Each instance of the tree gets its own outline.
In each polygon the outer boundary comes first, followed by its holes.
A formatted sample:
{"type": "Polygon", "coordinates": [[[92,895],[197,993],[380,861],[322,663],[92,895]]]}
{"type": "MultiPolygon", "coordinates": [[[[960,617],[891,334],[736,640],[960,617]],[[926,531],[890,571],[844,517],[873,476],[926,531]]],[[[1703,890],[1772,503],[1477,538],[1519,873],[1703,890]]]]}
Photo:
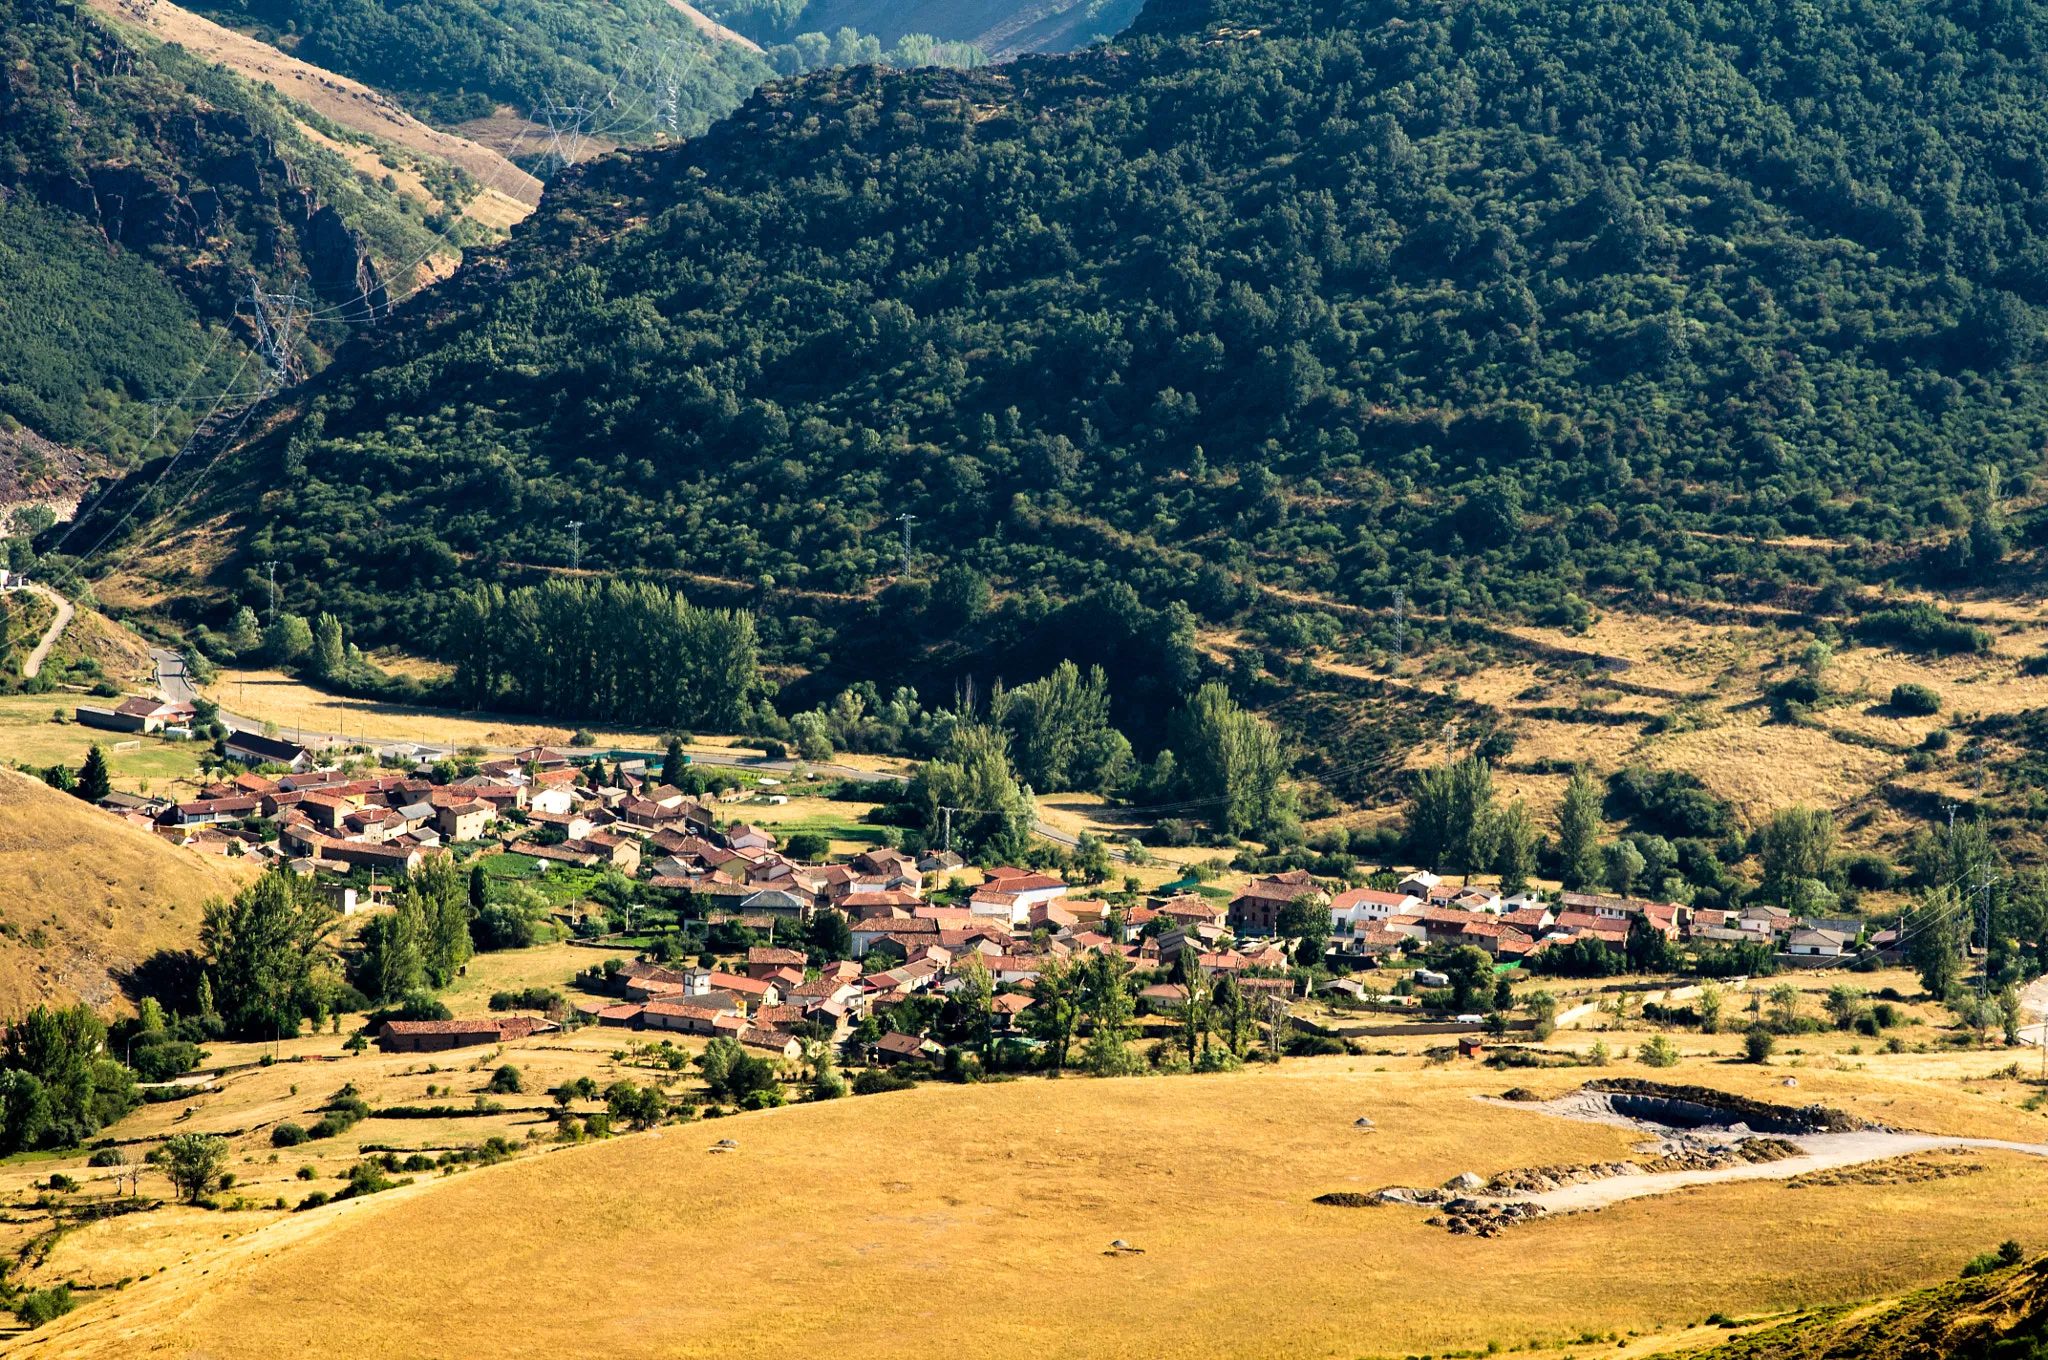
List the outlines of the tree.
{"type": "Polygon", "coordinates": [[[80,768],[76,786],[73,791],[77,797],[90,803],[97,803],[108,796],[112,791],[111,779],[105,755],[99,745],[95,743],[90,748],[86,759],[80,768]]]}
{"type": "Polygon", "coordinates": [[[1470,945],[1454,949],[1444,961],[1443,970],[1450,981],[1452,991],[1451,1010],[1461,1014],[1475,1011],[1492,992],[1493,959],[1482,950],[1470,945]]]}
{"type": "Polygon", "coordinates": [[[1297,940],[1296,962],[1305,968],[1322,962],[1324,948],[1333,928],[1328,904],[1317,894],[1310,893],[1297,896],[1282,907],[1276,916],[1275,930],[1278,935],[1297,940]]]}
{"type": "Polygon", "coordinates": [[[186,1132],[170,1137],[162,1145],[162,1163],[165,1173],[182,1197],[188,1202],[195,1202],[215,1187],[228,1161],[229,1145],[224,1137],[186,1132]]]}
{"type": "MultiPolygon", "coordinates": [[[[616,1082],[605,1091],[607,1111],[613,1120],[628,1123],[634,1129],[647,1129],[660,1122],[667,1112],[667,1100],[660,1088],[652,1084],[642,1087],[628,1080],[616,1082]]],[[[760,1061],[744,1057],[738,1061],[742,1063],[760,1061]]]]}
{"type": "Polygon", "coordinates": [[[1492,774],[1489,765],[1477,755],[1426,770],[1419,776],[1407,813],[1409,847],[1418,861],[1432,868],[1448,868],[1467,874],[1491,865],[1498,842],[1492,774]]]}
{"type": "Polygon", "coordinates": [[[399,912],[409,916],[417,933],[420,963],[427,982],[435,988],[447,987],[474,954],[469,928],[469,890],[451,856],[434,854],[409,873],[398,896],[399,912]]]}
{"type": "Polygon", "coordinates": [[[1099,664],[1085,674],[1070,660],[1063,660],[1051,673],[1036,681],[1001,693],[992,706],[991,720],[1010,731],[1018,775],[1036,789],[1050,791],[1084,790],[1106,793],[1125,784],[1134,766],[1130,743],[1110,725],[1110,699],[1107,677],[1099,664]]]}
{"type": "Polygon", "coordinates": [[[979,953],[970,952],[955,967],[954,972],[961,985],[954,991],[954,999],[961,1011],[964,1023],[977,1042],[984,1046],[988,1041],[993,1010],[994,981],[979,953]]]}
{"type": "Polygon", "coordinates": [[[1838,1030],[1850,1029],[1863,1009],[1864,994],[1861,989],[1845,984],[1835,984],[1824,998],[1823,1009],[1838,1030]]]}
{"type": "Polygon", "coordinates": [[[298,660],[314,647],[314,639],[311,627],[303,617],[288,612],[277,615],[265,632],[265,650],[273,664],[287,665],[298,660]]]}
{"type": "Polygon", "coordinates": [[[1791,1033],[1796,1028],[1800,995],[1798,989],[1789,983],[1781,983],[1772,987],[1768,995],[1768,999],[1772,1015],[1772,1024],[1780,1033],[1791,1033]]]}
{"type": "Polygon", "coordinates": [[[1528,995],[1525,1003],[1534,1023],[1532,1033],[1537,1042],[1547,1040],[1555,1031],[1556,1016],[1558,1009],[1558,1002],[1555,995],[1546,990],[1538,990],[1528,995]]]}
{"type": "Polygon", "coordinates": [[[1091,1028],[1085,1055],[1086,1066],[1095,1076],[1127,1076],[1136,1070],[1137,1062],[1129,1048],[1135,1007],[1128,980],[1129,966],[1121,957],[1097,950],[1089,955],[1082,967],[1082,1006],[1091,1028]]]}
{"type": "Polygon", "coordinates": [[[1723,1005],[1723,995],[1719,987],[1710,982],[1701,984],[1701,989],[1695,1004],[1695,1010],[1699,1017],[1702,1033],[1711,1034],[1718,1032],[1723,1005]]]}
{"type": "Polygon", "coordinates": [[[660,774],[662,784],[674,787],[680,785],[683,779],[686,760],[680,736],[671,735],[667,742],[660,774]]]}
{"type": "Polygon", "coordinates": [[[1830,811],[1801,805],[1778,810],[1764,829],[1760,856],[1764,888],[1774,901],[1786,906],[1796,884],[1803,880],[1826,880],[1832,867],[1836,831],[1830,811]]]}
{"type": "Polygon", "coordinates": [[[1197,1061],[1198,1047],[1206,1047],[1210,1031],[1210,1007],[1211,993],[1208,979],[1201,965],[1198,947],[1190,940],[1185,942],[1175,958],[1172,975],[1174,984],[1181,988],[1183,1013],[1180,1029],[1182,1044],[1187,1062],[1192,1067],[1197,1061]]]}
{"type": "Polygon", "coordinates": [[[1019,1014],[1019,1020],[1026,1033],[1043,1042],[1046,1065],[1053,1075],[1058,1076],[1067,1065],[1069,1049],[1081,1016],[1087,960],[1075,965],[1055,955],[1045,959],[1029,985],[1034,1003],[1019,1014]]]}
{"type": "Polygon", "coordinates": [[[319,677],[331,679],[341,675],[345,667],[346,651],[342,628],[339,619],[330,612],[321,612],[315,624],[310,664],[319,677]]]}
{"type": "Polygon", "coordinates": [[[1654,926],[1645,915],[1632,916],[1624,945],[1624,952],[1631,973],[1662,973],[1675,971],[1679,963],[1678,953],[1661,930],[1654,926]]]}
{"type": "Polygon", "coordinates": [[[1767,1062],[1775,1048],[1775,1039],[1770,1030],[1761,1025],[1753,1025],[1746,1031],[1744,1044],[1746,1058],[1750,1063],[1762,1064],[1767,1062]]]}
{"type": "Polygon", "coordinates": [[[1512,896],[1527,889],[1536,863],[1536,852],[1539,834],[1524,799],[1516,798],[1500,813],[1496,825],[1496,844],[1493,870],[1499,876],[1502,894],[1512,896]]]}
{"type": "Polygon", "coordinates": [[[245,605],[238,609],[232,620],[227,633],[227,642],[237,657],[251,657],[264,643],[257,614],[253,608],[245,605]]]}
{"type": "Polygon", "coordinates": [[[356,984],[374,1000],[389,1004],[424,987],[427,979],[425,960],[425,926],[419,903],[401,894],[390,913],[372,917],[360,934],[362,952],[355,971],[356,984]]]}
{"type": "Polygon", "coordinates": [[[4,1057],[6,1085],[0,1104],[0,1141],[7,1152],[77,1145],[140,1104],[131,1072],[105,1056],[107,1029],[90,1008],[81,1004],[64,1009],[36,1006],[6,1030],[4,1057]]]}
{"type": "Polygon", "coordinates": [[[1900,929],[1909,935],[1908,957],[1919,976],[1924,991],[1940,1001],[1951,997],[1961,984],[1965,964],[1963,950],[1969,916],[1966,903],[1953,884],[1945,884],[1928,893],[1919,907],[1906,916],[1900,929]]]}
{"type": "Polygon", "coordinates": [[[1220,681],[1203,684],[1172,724],[1171,746],[1179,755],[1182,782],[1193,799],[1214,801],[1211,821],[1219,831],[1235,835],[1265,835],[1291,822],[1292,810],[1280,786],[1286,768],[1277,731],[1261,717],[1241,710],[1220,681]]]}
{"type": "Polygon", "coordinates": [[[830,842],[828,836],[818,832],[801,831],[790,834],[781,851],[790,859],[804,863],[814,863],[824,860],[830,852],[830,842]]]}
{"type": "Polygon", "coordinates": [[[483,864],[479,862],[472,866],[468,879],[467,891],[469,911],[473,917],[481,914],[489,904],[489,883],[483,864]]]}
{"type": "Polygon", "coordinates": [[[1567,891],[1583,891],[1600,880],[1602,867],[1599,845],[1601,796],[1598,786],[1587,771],[1582,768],[1575,771],[1567,785],[1558,814],[1558,843],[1563,887],[1567,891]]]}
{"type": "Polygon", "coordinates": [[[1036,817],[1031,791],[1014,777],[1008,759],[1008,738],[1000,729],[981,724],[963,723],[955,727],[941,756],[920,766],[909,787],[908,799],[924,808],[928,828],[942,826],[946,808],[956,809],[952,824],[956,838],[982,855],[1005,859],[1023,856],[1036,817]]]}
{"type": "Polygon", "coordinates": [[[810,950],[821,955],[828,961],[845,959],[851,957],[852,944],[850,927],[844,915],[834,909],[827,908],[815,912],[806,928],[806,940],[810,950]]]}
{"type": "Polygon", "coordinates": [[[325,894],[315,885],[284,868],[270,870],[229,901],[216,898],[205,903],[199,942],[209,962],[207,989],[228,1031],[250,1039],[296,1035],[300,1018],[311,1013],[319,1001],[312,972],[328,954],[330,936],[339,918],[325,894]]]}
{"type": "Polygon", "coordinates": [[[1614,893],[1624,898],[1629,897],[1634,883],[1645,867],[1644,857],[1634,844],[1624,839],[1607,844],[1601,852],[1602,864],[1605,883],[1614,893]]]}
{"type": "Polygon", "coordinates": [[[1246,1056],[1255,1037],[1257,1023],[1253,1006],[1233,974],[1225,970],[1215,981],[1210,998],[1210,1008],[1232,1056],[1241,1059],[1246,1056]]]}
{"type": "Polygon", "coordinates": [[[42,774],[43,782],[49,787],[65,792],[76,792],[77,779],[73,769],[60,763],[48,767],[42,774]]]}

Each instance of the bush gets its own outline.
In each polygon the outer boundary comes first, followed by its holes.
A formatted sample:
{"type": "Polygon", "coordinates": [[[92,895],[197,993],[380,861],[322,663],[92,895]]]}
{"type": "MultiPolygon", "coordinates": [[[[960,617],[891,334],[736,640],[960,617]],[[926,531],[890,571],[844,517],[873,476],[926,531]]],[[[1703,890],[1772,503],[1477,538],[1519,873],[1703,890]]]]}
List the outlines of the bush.
{"type": "Polygon", "coordinates": [[[330,1202],[331,1196],[326,1192],[317,1190],[310,1193],[302,1199],[296,1207],[296,1211],[303,1211],[321,1206],[330,1202]]]}
{"type": "Polygon", "coordinates": [[[823,861],[830,854],[830,840],[824,834],[813,832],[795,832],[788,837],[782,852],[789,858],[799,862],[814,863],[823,861]]]}
{"type": "Polygon", "coordinates": [[[1939,693],[1931,687],[1922,684],[1907,682],[1896,685],[1890,694],[1890,706],[1901,712],[1914,715],[1931,715],[1940,712],[1942,702],[1939,693]]]}
{"type": "Polygon", "coordinates": [[[1760,1064],[1767,1062],[1775,1048],[1775,1036],[1765,1027],[1758,1025],[1750,1028],[1745,1035],[1745,1054],[1748,1062],[1760,1064]]]}
{"type": "Polygon", "coordinates": [[[92,1153],[87,1162],[88,1167],[103,1167],[122,1166],[128,1163],[127,1155],[119,1148],[110,1147],[100,1149],[92,1153]]]}
{"type": "Polygon", "coordinates": [[[1887,643],[1904,650],[1958,653],[1989,651],[1991,639],[1985,631],[1969,624],[1946,618],[1931,603],[1919,602],[1909,606],[1872,612],[1863,616],[1854,627],[1858,636],[1868,641],[1887,643]]]}
{"type": "Polygon", "coordinates": [[[1645,1065],[1654,1068],[1667,1068],[1677,1065],[1682,1055],[1675,1044],[1668,1038],[1662,1035],[1655,1035],[1640,1045],[1635,1056],[1645,1065]]]}
{"type": "Polygon", "coordinates": [[[1972,1278],[2017,1265],[2023,1260],[2023,1252],[2018,1243],[2012,1240],[2006,1240],[1993,1252],[1986,1252],[1971,1259],[1961,1271],[1961,1278],[1972,1278]]]}
{"type": "Polygon", "coordinates": [[[523,1089],[521,1071],[515,1066],[508,1064],[497,1068],[492,1077],[487,1089],[494,1094],[520,1094],[523,1089]]]}
{"type": "Polygon", "coordinates": [[[516,991],[502,991],[493,993],[489,1001],[489,1008],[493,1011],[521,1010],[558,1011],[565,1006],[564,996],[554,988],[540,987],[530,987],[516,991]]]}
{"type": "Polygon", "coordinates": [[[23,1297],[14,1307],[16,1315],[26,1328],[34,1329],[68,1313],[77,1306],[69,1285],[61,1285],[56,1288],[33,1292],[23,1297]]]}
{"type": "Polygon", "coordinates": [[[294,1121],[285,1121],[274,1127],[270,1140],[273,1147],[284,1148],[297,1146],[307,1141],[309,1136],[304,1127],[294,1121]]]}
{"type": "Polygon", "coordinates": [[[193,1043],[173,1040],[162,1040],[136,1046],[129,1062],[140,1080],[153,1083],[168,1081],[191,1070],[202,1060],[201,1050],[193,1043]]]}
{"type": "Polygon", "coordinates": [[[852,1088],[855,1095],[860,1096],[912,1089],[916,1083],[908,1077],[884,1068],[869,1068],[861,1072],[854,1080],[852,1088]]]}

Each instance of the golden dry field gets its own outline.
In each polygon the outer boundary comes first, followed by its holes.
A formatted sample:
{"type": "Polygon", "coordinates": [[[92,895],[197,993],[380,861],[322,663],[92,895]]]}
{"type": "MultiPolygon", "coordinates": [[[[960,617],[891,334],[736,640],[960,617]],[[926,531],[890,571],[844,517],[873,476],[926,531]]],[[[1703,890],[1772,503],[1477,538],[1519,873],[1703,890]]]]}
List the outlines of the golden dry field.
{"type": "Polygon", "coordinates": [[[254,872],[237,861],[172,846],[151,834],[11,770],[0,770],[0,884],[7,886],[0,909],[0,1014],[15,1016],[39,1002],[81,999],[103,1008],[121,1001],[115,977],[159,949],[187,949],[196,943],[203,900],[233,892],[254,872]]]}
{"type": "MultiPolygon", "coordinates": [[[[685,1125],[525,1157],[298,1214],[165,1210],[104,1223],[64,1238],[37,1277],[105,1283],[116,1269],[136,1279],[9,1348],[41,1356],[198,1355],[217,1356],[902,1356],[952,1344],[985,1356],[1350,1356],[1529,1346],[1550,1350],[1597,1333],[1601,1355],[1629,1337],[1670,1337],[1711,1312],[1763,1314],[1896,1292],[1951,1276],[1964,1259],[2006,1236],[2037,1244],[2048,1166],[2016,1154],[1982,1153],[1979,1173],[1925,1184],[1796,1187],[1769,1181],[1707,1187],[1522,1226],[1494,1240],[1449,1236],[1411,1208],[1337,1209],[1309,1202],[1326,1191],[1440,1182],[1463,1171],[1627,1157],[1638,1135],[1474,1100],[1514,1083],[1562,1093],[1589,1072],[1519,1074],[1329,1057],[1221,1076],[937,1086],[685,1125]],[[1104,1254],[1114,1238],[1144,1254],[1104,1254]],[[737,1152],[706,1153],[723,1136],[737,1152]]],[[[2048,1136],[2048,1120],[1910,1068],[1911,1055],[1855,1071],[1802,1070],[1798,1096],[1929,1131],[2024,1139],[2048,1136]]],[[[245,1105],[240,1121],[291,1107],[283,1091],[408,1062],[419,1071],[380,1078],[389,1088],[432,1081],[419,1059],[357,1058],[263,1069],[268,1106],[245,1105]]],[[[1657,1076],[1780,1100],[1785,1069],[1690,1062],[1657,1076]]],[[[495,1054],[456,1064],[455,1089],[479,1086],[495,1054]]],[[[532,1040],[503,1055],[539,1067],[558,1059],[532,1040]]],[[[402,1142],[432,1142],[443,1130],[407,1125],[402,1142]]]]}

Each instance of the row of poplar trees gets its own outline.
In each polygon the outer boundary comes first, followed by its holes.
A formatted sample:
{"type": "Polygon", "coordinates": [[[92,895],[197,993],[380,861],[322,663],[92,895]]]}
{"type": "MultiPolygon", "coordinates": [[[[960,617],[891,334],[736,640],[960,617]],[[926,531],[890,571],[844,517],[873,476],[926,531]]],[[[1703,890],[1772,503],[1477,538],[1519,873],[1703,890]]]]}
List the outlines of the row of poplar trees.
{"type": "Polygon", "coordinates": [[[760,678],[755,620],[749,612],[693,607],[677,594],[655,584],[554,579],[539,586],[511,589],[490,583],[457,597],[449,629],[449,654],[456,660],[455,688],[472,707],[510,706],[649,727],[702,726],[730,730],[742,725],[760,678]]]}

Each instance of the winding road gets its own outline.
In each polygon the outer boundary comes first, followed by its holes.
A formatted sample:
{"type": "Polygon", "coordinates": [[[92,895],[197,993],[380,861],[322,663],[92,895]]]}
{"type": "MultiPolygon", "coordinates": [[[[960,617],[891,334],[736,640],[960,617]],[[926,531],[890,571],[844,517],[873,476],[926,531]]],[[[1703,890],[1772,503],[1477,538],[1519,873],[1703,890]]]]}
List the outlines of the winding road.
{"type": "Polygon", "coordinates": [[[39,584],[30,584],[20,588],[53,600],[57,608],[56,618],[26,659],[23,668],[23,678],[33,678],[39,674],[42,664],[56,642],[75,615],[75,609],[71,602],[58,592],[39,584]]]}

